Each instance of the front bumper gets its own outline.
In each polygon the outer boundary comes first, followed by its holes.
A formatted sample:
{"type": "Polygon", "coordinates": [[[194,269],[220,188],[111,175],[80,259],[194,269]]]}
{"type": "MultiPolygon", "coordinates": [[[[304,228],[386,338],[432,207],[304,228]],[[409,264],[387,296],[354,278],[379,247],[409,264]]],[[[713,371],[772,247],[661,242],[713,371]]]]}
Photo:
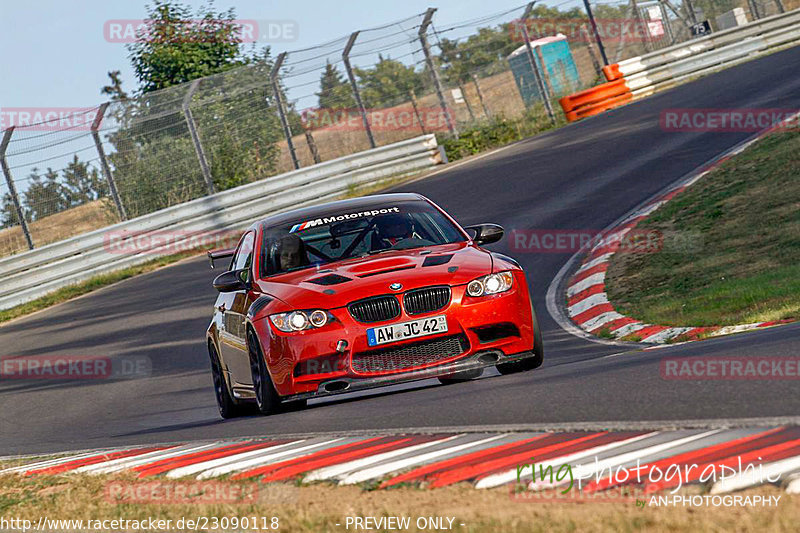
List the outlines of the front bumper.
{"type": "Polygon", "coordinates": [[[280,398],[284,402],[336,395],[385,386],[451,375],[456,372],[487,368],[502,363],[518,361],[536,355],[531,351],[508,355],[499,350],[486,350],[463,356],[458,361],[438,365],[414,371],[407,371],[391,375],[380,375],[354,378],[350,377],[337,378],[320,383],[316,391],[301,393],[280,398]]]}
{"type": "Polygon", "coordinates": [[[534,336],[532,311],[527,284],[523,273],[515,270],[512,290],[499,294],[475,298],[465,295],[466,286],[451,286],[451,301],[445,308],[429,313],[408,315],[403,308],[399,317],[393,320],[366,324],[358,322],[351,316],[347,308],[330,309],[337,320],[319,329],[286,334],[278,331],[263,319],[253,323],[262,342],[272,380],[279,395],[285,400],[316,397],[414,380],[425,379],[517,360],[533,355],[534,336]],[[427,341],[445,340],[457,336],[466,340],[466,349],[451,356],[435,358],[429,362],[401,368],[392,367],[366,372],[353,365],[354,354],[362,360],[377,349],[409,347],[427,341]],[[374,347],[368,346],[366,329],[443,314],[447,317],[448,331],[442,334],[421,337],[374,347]],[[507,330],[501,335],[487,334],[487,326],[507,330]],[[348,344],[344,351],[336,351],[342,340],[348,344]]]}

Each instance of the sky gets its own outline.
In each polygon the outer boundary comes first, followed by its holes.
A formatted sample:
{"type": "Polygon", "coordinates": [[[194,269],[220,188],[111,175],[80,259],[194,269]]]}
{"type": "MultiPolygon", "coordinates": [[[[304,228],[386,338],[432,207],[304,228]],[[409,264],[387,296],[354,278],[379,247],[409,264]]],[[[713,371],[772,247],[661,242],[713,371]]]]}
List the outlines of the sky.
{"type": "MultiPolygon", "coordinates": [[[[107,72],[113,70],[122,71],[123,86],[129,93],[136,89],[136,82],[125,45],[108,41],[104,35],[104,24],[111,20],[145,18],[147,0],[78,0],[71,2],[60,0],[0,0],[0,107],[79,107],[96,105],[105,99],[99,89],[108,83],[107,72]]],[[[434,21],[438,26],[468,20],[518,7],[522,8],[525,0],[390,0],[311,1],[291,0],[217,0],[215,4],[217,11],[235,7],[237,19],[295,21],[297,29],[296,41],[271,43],[275,51],[300,49],[346,35],[357,29],[388,23],[425,11],[429,6],[439,8],[434,21]]],[[[580,4],[579,0],[552,0],[544,3],[580,4]]],[[[195,0],[183,0],[195,9],[207,2],[195,0]]]]}

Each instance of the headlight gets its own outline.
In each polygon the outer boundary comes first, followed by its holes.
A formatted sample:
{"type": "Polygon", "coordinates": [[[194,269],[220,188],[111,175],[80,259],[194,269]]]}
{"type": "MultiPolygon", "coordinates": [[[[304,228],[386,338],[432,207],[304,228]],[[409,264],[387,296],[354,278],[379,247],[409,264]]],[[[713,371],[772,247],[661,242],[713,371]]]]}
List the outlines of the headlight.
{"type": "Polygon", "coordinates": [[[290,332],[318,328],[322,327],[335,318],[324,310],[319,310],[301,311],[299,310],[283,313],[274,314],[269,317],[274,326],[279,330],[283,332],[290,332]]]}
{"type": "Polygon", "coordinates": [[[500,272],[501,273],[492,274],[473,280],[467,285],[467,294],[473,297],[501,293],[507,291],[512,287],[513,281],[513,276],[510,271],[500,272]]]}

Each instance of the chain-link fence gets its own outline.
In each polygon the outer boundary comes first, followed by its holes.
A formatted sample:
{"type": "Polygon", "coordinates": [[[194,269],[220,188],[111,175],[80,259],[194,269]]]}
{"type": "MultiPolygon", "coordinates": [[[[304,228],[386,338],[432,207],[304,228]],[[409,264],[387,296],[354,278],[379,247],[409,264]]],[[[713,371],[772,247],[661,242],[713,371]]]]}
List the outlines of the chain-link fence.
{"type": "Polygon", "coordinates": [[[551,0],[453,22],[447,13],[432,9],[389,24],[359,31],[311,48],[278,53],[277,49],[246,66],[133,98],[86,109],[3,109],[5,124],[0,152],[4,180],[0,184],[0,256],[39,246],[273,175],[427,133],[436,133],[445,139],[470,139],[472,135],[527,136],[564,119],[556,102],[559,97],[602,81],[601,66],[691,39],[697,23],[709,19],[712,31],[719,29],[718,18],[737,20],[733,9],[741,7],[748,21],[798,7],[800,0],[636,0],[613,1],[551,0]]]}

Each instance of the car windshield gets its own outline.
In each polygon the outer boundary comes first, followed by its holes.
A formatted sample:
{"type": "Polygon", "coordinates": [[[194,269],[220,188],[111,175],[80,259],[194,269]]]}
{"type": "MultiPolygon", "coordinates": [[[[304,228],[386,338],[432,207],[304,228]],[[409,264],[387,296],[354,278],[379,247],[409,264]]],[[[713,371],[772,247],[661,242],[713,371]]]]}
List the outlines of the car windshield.
{"type": "Polygon", "coordinates": [[[313,220],[299,220],[277,227],[264,228],[263,236],[261,271],[262,277],[321,265],[346,259],[377,254],[392,250],[402,250],[462,241],[466,238],[449,219],[426,201],[400,202],[372,207],[358,211],[337,211],[322,214],[313,220]]]}

